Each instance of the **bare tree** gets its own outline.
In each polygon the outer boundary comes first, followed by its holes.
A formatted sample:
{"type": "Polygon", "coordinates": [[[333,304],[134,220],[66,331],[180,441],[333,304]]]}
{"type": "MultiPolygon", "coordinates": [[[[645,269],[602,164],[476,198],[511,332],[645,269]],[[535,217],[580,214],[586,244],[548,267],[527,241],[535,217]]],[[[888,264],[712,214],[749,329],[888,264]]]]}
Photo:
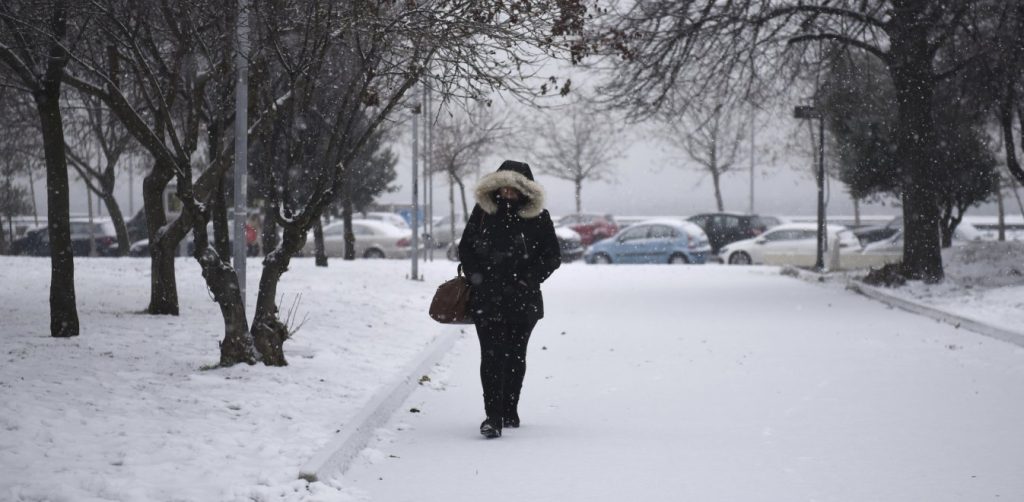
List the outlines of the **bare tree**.
{"type": "Polygon", "coordinates": [[[69,163],[84,181],[88,189],[104,203],[115,229],[118,244],[117,255],[126,257],[130,244],[124,215],[114,193],[117,170],[122,159],[131,153],[132,137],[98,99],[88,96],[82,96],[79,101],[66,107],[70,110],[67,131],[67,151],[69,163]]]}
{"type": "Polygon", "coordinates": [[[1007,169],[1018,183],[1024,183],[1024,170],[1019,159],[1015,129],[1020,136],[1019,143],[1024,150],[1024,2],[997,2],[988,7],[993,10],[991,18],[983,18],[980,22],[988,22],[983,26],[977,26],[974,31],[986,33],[984,57],[980,58],[981,63],[977,69],[971,68],[975,92],[988,101],[993,115],[1000,129],[1007,169]],[[1017,120],[1016,129],[1014,123],[1015,116],[1017,120]]]}
{"type": "Polygon", "coordinates": [[[470,213],[466,195],[465,177],[476,169],[484,157],[490,154],[500,137],[508,133],[507,117],[495,113],[492,107],[482,104],[471,105],[467,107],[454,109],[447,113],[442,111],[433,126],[430,156],[430,165],[435,173],[442,174],[448,178],[450,212],[449,219],[451,235],[455,235],[456,204],[455,195],[455,186],[459,189],[463,218],[468,218],[470,213]]]}
{"type": "Polygon", "coordinates": [[[718,212],[725,210],[721,189],[721,177],[731,171],[738,156],[740,145],[746,137],[747,124],[742,121],[740,108],[723,97],[703,103],[696,103],[676,118],[667,120],[667,129],[662,133],[667,143],[674,148],[683,152],[698,165],[697,169],[710,176],[718,212]]]}
{"type": "Polygon", "coordinates": [[[42,137],[46,163],[48,226],[51,262],[50,307],[50,334],[55,337],[70,337],[79,335],[79,323],[75,295],[73,253],[70,232],[69,184],[65,148],[62,112],[60,102],[64,71],[69,59],[68,44],[80,36],[80,26],[68,21],[79,13],[73,0],[8,0],[0,3],[0,64],[2,85],[10,85],[31,95],[35,105],[42,137]]]}
{"type": "Polygon", "coordinates": [[[539,144],[538,155],[540,161],[538,169],[541,173],[572,182],[574,187],[576,213],[582,212],[582,188],[585,181],[610,181],[614,179],[613,171],[614,163],[622,154],[622,132],[610,115],[604,114],[588,113],[583,102],[576,100],[563,112],[558,113],[561,118],[549,117],[537,131],[540,136],[537,140],[539,144]]]}
{"type": "Polygon", "coordinates": [[[28,190],[16,183],[15,179],[28,171],[31,166],[29,158],[34,153],[27,149],[39,146],[34,144],[35,128],[28,128],[28,135],[19,120],[9,120],[17,114],[16,106],[6,101],[14,96],[5,96],[4,90],[0,88],[0,112],[10,119],[0,126],[0,254],[6,254],[10,243],[15,239],[13,217],[28,213],[31,209],[28,190]],[[4,220],[8,226],[4,230],[4,220]]]}
{"type": "Polygon", "coordinates": [[[939,240],[939,212],[933,198],[937,190],[932,178],[937,138],[933,110],[936,83],[959,71],[976,59],[984,48],[968,42],[976,37],[977,17],[990,15],[973,0],[846,0],[810,3],[798,1],[744,0],[734,2],[654,0],[643,0],[631,4],[602,31],[606,45],[622,61],[604,90],[612,101],[631,110],[634,116],[650,115],[666,109],[681,110],[714,91],[750,98],[754,94],[771,95],[804,69],[820,71],[826,44],[837,43],[876,57],[889,70],[896,92],[898,148],[908,189],[902,194],[906,228],[902,271],[908,278],[938,281],[943,277],[939,240]]]}
{"type": "Polygon", "coordinates": [[[92,2],[96,12],[93,37],[75,53],[74,63],[64,77],[66,82],[82,95],[101,101],[153,160],[153,167],[143,182],[143,197],[152,263],[150,301],[147,310],[150,314],[179,314],[174,262],[178,245],[192,229],[198,249],[207,243],[206,214],[210,198],[231,161],[231,155],[219,156],[215,162],[199,164],[200,133],[210,80],[216,77],[228,78],[224,72],[213,71],[231,53],[212,41],[222,41],[229,26],[220,7],[179,0],[170,2],[104,0],[92,2]],[[177,196],[184,206],[184,211],[170,222],[164,208],[164,191],[172,180],[176,181],[177,196]],[[202,172],[198,179],[193,179],[196,171],[202,172]]]}
{"type": "Polygon", "coordinates": [[[15,232],[12,217],[32,212],[32,204],[29,191],[16,183],[15,179],[30,174],[38,161],[36,157],[41,153],[38,130],[32,120],[27,96],[16,92],[12,89],[0,87],[0,114],[4,119],[0,124],[0,215],[7,220],[7,230],[3,230],[3,221],[0,219],[0,254],[6,253],[8,244],[15,239],[15,232]]]}
{"type": "Polygon", "coordinates": [[[269,9],[263,16],[270,45],[278,49],[266,66],[284,72],[288,98],[281,116],[286,127],[276,133],[286,146],[277,150],[288,153],[270,161],[271,193],[264,194],[275,209],[276,222],[285,229],[281,244],[265,258],[253,326],[258,352],[265,364],[285,364],[281,345],[291,335],[278,316],[276,288],[293,255],[302,245],[308,232],[334,198],[335,187],[356,170],[346,169],[361,153],[376,130],[399,109],[410,89],[418,82],[431,87],[439,96],[479,99],[496,90],[528,95],[533,94],[521,72],[551,51],[561,50],[557,43],[578,24],[576,19],[583,14],[574,8],[577,2],[534,2],[528,16],[521,5],[501,2],[437,2],[371,5],[359,2],[338,5],[340,11],[302,18],[282,16],[269,9]],[[312,38],[329,42],[323,46],[302,42],[307,36],[293,37],[293,33],[320,33],[322,28],[295,30],[289,24],[326,21],[330,36],[312,38]],[[296,57],[311,52],[314,47],[327,56],[314,67],[295,64],[296,57]],[[317,90],[335,91],[327,101],[317,90]],[[303,133],[317,126],[321,134],[303,133]]]}
{"type": "Polygon", "coordinates": [[[185,0],[91,0],[92,31],[83,46],[68,54],[74,63],[60,76],[79,93],[101,100],[153,159],[154,167],[144,185],[153,267],[150,313],[178,313],[173,256],[175,246],[191,229],[196,243],[194,255],[225,321],[225,335],[221,345],[221,365],[257,362],[284,366],[283,342],[292,334],[278,315],[277,286],[297,249],[352,170],[345,169],[360,153],[375,131],[400,109],[407,92],[418,82],[431,86],[440,96],[478,99],[497,90],[528,98],[537,91],[530,84],[530,69],[553,52],[566,51],[581,28],[585,12],[577,1],[553,0],[526,5],[501,2],[464,2],[376,3],[317,0],[268,0],[254,2],[252,70],[249,129],[256,145],[271,145],[253,159],[266,167],[265,197],[273,222],[284,229],[283,239],[265,258],[251,331],[233,268],[209,246],[206,227],[214,194],[233,156],[231,141],[209,146],[213,153],[205,161],[199,154],[201,127],[224,119],[211,96],[233,72],[223,70],[234,53],[229,37],[237,12],[219,5],[185,0]],[[162,206],[163,189],[175,179],[182,213],[169,222],[162,206]]]}

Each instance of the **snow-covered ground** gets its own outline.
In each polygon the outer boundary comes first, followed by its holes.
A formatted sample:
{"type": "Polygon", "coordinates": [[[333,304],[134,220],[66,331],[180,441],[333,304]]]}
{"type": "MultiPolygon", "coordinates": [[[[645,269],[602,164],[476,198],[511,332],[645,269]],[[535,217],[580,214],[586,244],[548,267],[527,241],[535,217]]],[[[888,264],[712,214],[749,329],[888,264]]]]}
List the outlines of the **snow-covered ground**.
{"type": "Polygon", "coordinates": [[[361,501],[620,501],[624,500],[775,501],[967,501],[1024,499],[1024,434],[1024,406],[1017,398],[1024,390],[1024,349],[901,311],[843,290],[785,278],[770,268],[626,266],[601,268],[573,267],[558,271],[546,291],[547,315],[534,333],[521,411],[523,426],[489,442],[476,433],[482,414],[477,377],[478,347],[468,336],[434,379],[443,390],[419,388],[352,469],[333,483],[361,501]]]}
{"type": "MultiPolygon", "coordinates": [[[[432,384],[419,389],[345,476],[310,484],[295,479],[299,469],[385,383],[444,329],[424,314],[434,287],[454,273],[454,265],[443,261],[422,265],[427,281],[407,281],[408,263],[391,261],[332,262],[328,269],[316,269],[308,259],[297,260],[280,285],[286,307],[300,292],[299,315],[309,320],[285,347],[291,366],[202,369],[216,362],[222,322],[193,261],[179,261],[181,317],[154,317],[138,314],[148,298],[148,261],[127,259],[78,259],[76,279],[83,336],[59,341],[47,336],[47,260],[0,257],[0,401],[0,501],[243,501],[626,500],[1024,500],[1024,403],[1024,349],[893,309],[834,286],[795,281],[770,267],[564,266],[545,286],[548,316],[534,332],[522,412],[524,426],[495,441],[482,440],[476,432],[481,417],[475,336],[467,335],[434,374],[432,384]]],[[[940,286],[911,285],[902,292],[929,291],[921,297],[949,299],[983,289],[954,286],[960,267],[947,258],[951,280],[940,286]]],[[[987,295],[1021,286],[985,287],[987,295]]],[[[259,269],[253,262],[248,281],[256,285],[259,269]]]]}
{"type": "MultiPolygon", "coordinates": [[[[426,282],[410,281],[408,262],[333,260],[327,269],[315,268],[311,259],[296,259],[279,287],[284,310],[298,298],[297,320],[309,319],[285,347],[290,366],[284,368],[250,367],[204,370],[218,361],[218,342],[223,336],[223,322],[193,260],[180,259],[177,266],[181,312],[180,317],[140,315],[148,300],[149,261],[144,259],[76,259],[76,290],[82,330],[78,338],[57,340],[48,336],[48,259],[0,257],[0,402],[0,501],[233,501],[297,499],[337,500],[337,492],[318,483],[315,497],[297,477],[299,467],[332,438],[332,434],[444,328],[428,319],[424,308],[438,282],[455,274],[452,263],[438,262],[424,266],[426,282]]],[[[259,262],[251,260],[248,285],[258,284],[259,262]]],[[[249,288],[250,307],[256,290],[249,288]]]]}
{"type": "Polygon", "coordinates": [[[964,243],[942,251],[946,278],[942,283],[931,285],[914,280],[902,287],[886,289],[888,293],[978,321],[1024,334],[1024,241],[995,242],[990,241],[964,243]]]}

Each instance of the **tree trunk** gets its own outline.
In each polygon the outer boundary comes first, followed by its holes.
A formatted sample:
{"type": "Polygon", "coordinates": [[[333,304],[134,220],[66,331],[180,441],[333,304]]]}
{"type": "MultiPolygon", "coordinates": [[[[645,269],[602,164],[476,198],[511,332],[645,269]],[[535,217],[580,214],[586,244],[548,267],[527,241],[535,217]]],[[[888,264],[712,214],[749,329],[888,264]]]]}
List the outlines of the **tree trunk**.
{"type": "Polygon", "coordinates": [[[40,119],[45,158],[47,181],[47,207],[51,262],[50,305],[50,332],[52,337],[70,337],[79,335],[79,321],[76,304],[73,255],[70,228],[69,178],[66,157],[63,124],[59,100],[60,96],[60,80],[53,82],[46,82],[34,96],[40,119]]]}
{"type": "Polygon", "coordinates": [[[461,200],[463,212],[463,218],[464,222],[468,222],[470,215],[467,203],[466,192],[465,186],[463,181],[459,178],[454,178],[458,184],[460,191],[461,200]]]}
{"type": "Polygon", "coordinates": [[[343,260],[351,261],[355,259],[355,237],[352,228],[352,222],[354,210],[351,199],[347,197],[342,203],[342,212],[344,249],[343,256],[343,260]]]}
{"type": "Polygon", "coordinates": [[[151,260],[151,289],[150,302],[146,312],[151,315],[178,315],[179,311],[175,271],[176,244],[169,247],[161,242],[162,229],[168,224],[163,206],[163,192],[174,175],[170,171],[155,165],[153,169],[143,180],[143,195],[151,260]]]}
{"type": "Polygon", "coordinates": [[[105,193],[99,195],[106,207],[115,229],[118,245],[116,256],[127,256],[131,245],[124,217],[117,201],[113,194],[113,190],[107,191],[105,189],[105,193]]]}
{"type": "Polygon", "coordinates": [[[454,186],[455,188],[454,178],[449,170],[449,230],[451,237],[451,243],[448,245],[453,245],[456,239],[455,230],[456,225],[455,204],[455,197],[454,186]]]}
{"type": "MultiPolygon", "coordinates": [[[[212,196],[211,205],[211,218],[213,222],[214,244],[214,249],[223,263],[231,263],[232,254],[232,245],[229,230],[227,199],[225,185],[225,181],[226,177],[221,177],[212,196]]],[[[245,235],[233,237],[245,239],[245,235]]]]}
{"type": "Polygon", "coordinates": [[[920,20],[924,15],[921,5],[898,10],[892,23],[900,28],[892,30],[890,52],[893,60],[889,66],[897,97],[898,106],[897,127],[897,148],[899,158],[904,159],[902,181],[905,232],[902,271],[907,278],[933,283],[942,281],[944,275],[939,242],[939,216],[933,177],[936,140],[934,119],[932,113],[932,102],[934,91],[934,79],[926,24],[920,20]]]}
{"type": "Polygon", "coordinates": [[[352,221],[354,210],[352,190],[353,182],[349,179],[352,175],[351,171],[346,170],[345,173],[346,178],[343,182],[341,193],[342,196],[340,202],[343,227],[343,260],[351,261],[355,259],[355,237],[352,228],[352,221]]]}
{"type": "Polygon", "coordinates": [[[278,317],[278,308],[276,304],[277,286],[282,275],[287,271],[291,257],[302,247],[303,235],[292,227],[285,227],[283,240],[280,246],[266,256],[260,281],[255,314],[252,326],[252,332],[256,348],[263,363],[269,366],[287,366],[283,351],[283,343],[290,335],[288,328],[278,317]]]}
{"type": "Polygon", "coordinates": [[[859,199],[853,196],[852,200],[854,212],[854,227],[861,227],[861,219],[859,203],[859,199]]]}
{"type": "Polygon", "coordinates": [[[956,227],[959,223],[959,219],[955,217],[953,213],[954,209],[953,204],[948,201],[942,211],[940,225],[941,248],[945,249],[952,246],[952,237],[956,227]]]}
{"type": "Polygon", "coordinates": [[[582,208],[581,190],[582,190],[582,179],[575,179],[575,203],[576,213],[578,214],[582,212],[581,208],[582,208]]]}
{"type": "Polygon", "coordinates": [[[315,255],[315,266],[320,267],[328,267],[328,261],[324,241],[322,218],[317,218],[313,227],[315,255]]]}
{"type": "Polygon", "coordinates": [[[265,256],[267,255],[277,247],[278,243],[278,237],[277,233],[278,227],[273,208],[270,203],[264,203],[264,212],[262,224],[261,247],[265,256]]]}
{"type": "Polygon", "coordinates": [[[714,193],[718,212],[724,212],[724,205],[722,195],[720,188],[720,179],[721,173],[717,169],[713,168],[710,171],[712,178],[714,193]]]}
{"type": "MultiPolygon", "coordinates": [[[[204,215],[194,215],[193,232],[196,247],[193,255],[201,267],[202,274],[210,291],[219,307],[224,321],[224,338],[220,345],[220,366],[225,367],[240,363],[255,364],[260,358],[247,322],[245,309],[241,297],[237,274],[233,268],[225,265],[224,259],[215,251],[210,248],[206,228],[207,222],[204,215]]],[[[212,196],[217,197],[223,193],[218,191],[212,196]]]]}
{"type": "MultiPolygon", "coordinates": [[[[1014,136],[1013,124],[1015,93],[1014,85],[1016,83],[1012,82],[1007,85],[1006,95],[1000,104],[999,115],[999,119],[1002,132],[1007,166],[1010,173],[1019,183],[1024,183],[1024,170],[1021,166],[1016,153],[1016,144],[1014,136]]],[[[1024,145],[1024,130],[1022,132],[1022,145],[1024,145]]],[[[1024,127],[1024,117],[1021,117],[1022,127],[1024,127]]]]}
{"type": "Polygon", "coordinates": [[[1011,190],[1017,203],[1018,208],[1021,214],[1022,218],[1024,218],[1024,202],[1022,202],[1020,195],[1019,195],[1016,182],[1014,178],[1010,178],[1011,190]]]}

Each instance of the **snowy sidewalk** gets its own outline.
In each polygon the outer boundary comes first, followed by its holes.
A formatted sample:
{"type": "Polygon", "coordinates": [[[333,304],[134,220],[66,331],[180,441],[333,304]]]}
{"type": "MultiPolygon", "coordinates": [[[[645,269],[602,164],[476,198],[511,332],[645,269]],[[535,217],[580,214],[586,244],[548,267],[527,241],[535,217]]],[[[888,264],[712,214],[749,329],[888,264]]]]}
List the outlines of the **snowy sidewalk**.
{"type": "Polygon", "coordinates": [[[773,269],[715,267],[593,267],[570,265],[557,272],[545,289],[547,316],[532,337],[521,415],[524,425],[488,442],[476,432],[483,415],[477,371],[478,347],[471,330],[433,376],[435,386],[419,388],[344,476],[327,482],[358,499],[378,501],[623,501],[736,500],[937,501],[1021,500],[1024,496],[1024,402],[1024,350],[882,305],[833,286],[814,285],[778,275],[773,269]]]}

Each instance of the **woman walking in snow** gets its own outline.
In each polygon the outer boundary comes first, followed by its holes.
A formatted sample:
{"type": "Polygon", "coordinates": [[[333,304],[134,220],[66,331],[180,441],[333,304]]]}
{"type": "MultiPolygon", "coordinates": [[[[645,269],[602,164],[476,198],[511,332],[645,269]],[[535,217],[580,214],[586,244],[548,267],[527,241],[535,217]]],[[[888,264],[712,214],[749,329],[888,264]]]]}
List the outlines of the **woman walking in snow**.
{"type": "Polygon", "coordinates": [[[470,307],[481,347],[481,364],[480,371],[486,417],[480,427],[480,433],[488,439],[500,437],[503,427],[519,427],[518,404],[526,367],[527,342],[538,320],[543,317],[543,302],[540,285],[561,264],[560,249],[549,213],[544,208],[544,190],[535,180],[528,164],[514,161],[504,161],[496,172],[483,176],[475,190],[476,203],[459,244],[459,254],[464,272],[471,282],[470,307]]]}

